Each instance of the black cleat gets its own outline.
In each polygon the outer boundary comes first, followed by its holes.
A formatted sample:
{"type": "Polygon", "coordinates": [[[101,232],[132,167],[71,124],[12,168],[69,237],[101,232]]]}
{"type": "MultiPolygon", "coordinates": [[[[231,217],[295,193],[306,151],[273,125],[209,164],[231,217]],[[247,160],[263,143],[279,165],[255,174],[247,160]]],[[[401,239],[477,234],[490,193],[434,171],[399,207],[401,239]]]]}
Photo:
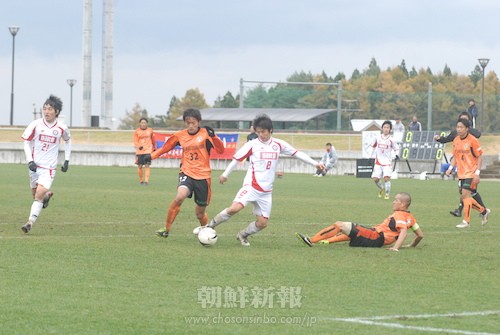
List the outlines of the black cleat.
{"type": "Polygon", "coordinates": [[[309,237],[306,236],[300,233],[295,233],[295,236],[309,247],[313,247],[313,243],[310,241],[309,237]]]}
{"type": "Polygon", "coordinates": [[[462,215],[461,211],[460,209],[456,209],[454,210],[449,212],[452,216],[459,217],[463,216],[462,215]]]}
{"type": "Polygon", "coordinates": [[[52,196],[53,196],[53,192],[49,191],[48,191],[44,197],[43,202],[43,208],[47,208],[49,204],[49,202],[52,196]]]}

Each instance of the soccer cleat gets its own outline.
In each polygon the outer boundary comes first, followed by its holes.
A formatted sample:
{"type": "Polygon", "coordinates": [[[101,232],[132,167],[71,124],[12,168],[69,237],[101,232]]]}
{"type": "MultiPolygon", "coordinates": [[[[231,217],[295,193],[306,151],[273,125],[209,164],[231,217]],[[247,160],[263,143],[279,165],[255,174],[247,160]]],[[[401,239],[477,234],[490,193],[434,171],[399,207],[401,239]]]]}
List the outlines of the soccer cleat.
{"type": "Polygon", "coordinates": [[[449,212],[452,216],[459,217],[463,216],[462,215],[461,210],[457,208],[457,209],[454,210],[449,212]]]}
{"type": "Polygon", "coordinates": [[[242,237],[244,236],[240,233],[242,232],[238,232],[236,236],[236,239],[240,242],[242,246],[250,246],[250,244],[246,237],[242,237]]]}
{"type": "Polygon", "coordinates": [[[491,210],[486,208],[486,213],[484,214],[482,214],[482,220],[481,224],[484,225],[486,225],[488,222],[488,218],[491,211],[491,210]]]}
{"type": "Polygon", "coordinates": [[[464,220],[463,220],[461,224],[456,225],[457,228],[468,228],[470,226],[469,223],[464,220]]]}
{"type": "Polygon", "coordinates": [[[167,228],[164,228],[156,231],[156,235],[160,237],[167,238],[169,236],[169,232],[165,229],[167,228]]]}
{"type": "Polygon", "coordinates": [[[193,233],[194,235],[198,235],[202,229],[207,228],[205,227],[209,227],[206,225],[204,226],[199,226],[193,229],[193,233]]]}
{"type": "Polygon", "coordinates": [[[381,198],[382,198],[383,194],[384,194],[384,190],[382,189],[381,188],[378,194],[378,197],[381,198]]]}
{"type": "Polygon", "coordinates": [[[321,240],[317,243],[324,246],[325,246],[330,244],[331,243],[327,240],[321,240]]]}
{"type": "Polygon", "coordinates": [[[33,223],[32,221],[28,221],[26,224],[21,227],[22,231],[26,234],[31,230],[33,223]]]}
{"type": "Polygon", "coordinates": [[[384,198],[385,200],[389,200],[390,196],[389,198],[389,194],[385,194],[384,198]]]}
{"type": "Polygon", "coordinates": [[[295,235],[297,238],[308,246],[311,247],[313,247],[313,243],[310,241],[309,237],[306,236],[300,233],[295,233],[295,235]]]}
{"type": "Polygon", "coordinates": [[[45,194],[43,201],[43,208],[44,208],[48,207],[49,203],[50,200],[53,195],[53,192],[49,191],[45,194]]]}

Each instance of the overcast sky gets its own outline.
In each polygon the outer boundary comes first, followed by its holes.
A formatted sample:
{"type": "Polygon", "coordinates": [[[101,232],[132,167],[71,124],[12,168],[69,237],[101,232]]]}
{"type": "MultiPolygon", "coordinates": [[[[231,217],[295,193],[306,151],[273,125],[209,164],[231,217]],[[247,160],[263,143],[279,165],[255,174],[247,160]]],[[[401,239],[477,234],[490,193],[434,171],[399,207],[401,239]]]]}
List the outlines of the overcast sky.
{"type": "MultiPolygon", "coordinates": [[[[341,71],[349,78],[354,69],[365,70],[373,56],[382,69],[399,65],[404,58],[408,68],[430,68],[437,74],[447,64],[454,73],[468,74],[475,68],[478,58],[491,58],[487,70],[499,73],[500,41],[500,1],[493,0],[219,0],[114,0],[114,92],[113,115],[118,120],[138,102],[150,115],[165,114],[172,96],[182,97],[189,88],[198,88],[211,106],[218,96],[230,91],[236,96],[239,92],[239,80],[283,81],[295,71],[319,73],[323,70],[332,77],[341,71]]],[[[83,66],[82,53],[83,0],[18,0],[2,2],[0,14],[0,125],[8,125],[10,121],[11,76],[12,72],[12,39],[8,26],[20,26],[15,41],[14,124],[24,126],[33,119],[33,103],[38,110],[51,92],[61,97],[64,103],[63,113],[69,125],[70,89],[66,81],[70,78],[78,79],[73,91],[73,127],[81,124],[83,66]]],[[[92,115],[100,115],[100,93],[102,1],[93,0],[93,100],[92,115]]]]}

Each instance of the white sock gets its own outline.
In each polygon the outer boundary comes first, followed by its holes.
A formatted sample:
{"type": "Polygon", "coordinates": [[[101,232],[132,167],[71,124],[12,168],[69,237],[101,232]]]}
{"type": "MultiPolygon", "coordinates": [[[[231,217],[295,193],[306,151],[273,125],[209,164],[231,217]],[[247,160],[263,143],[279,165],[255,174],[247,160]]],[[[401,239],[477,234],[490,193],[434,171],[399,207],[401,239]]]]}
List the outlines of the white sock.
{"type": "Polygon", "coordinates": [[[387,181],[386,183],[385,181],[385,192],[386,194],[390,194],[391,188],[391,181],[387,181]]]}
{"type": "Polygon", "coordinates": [[[253,220],[243,231],[242,229],[241,233],[245,238],[260,231],[261,229],[256,226],[256,222],[254,221],[253,220]]]}
{"type": "Polygon", "coordinates": [[[35,200],[32,205],[31,208],[30,213],[29,220],[35,223],[41,211],[43,206],[43,202],[35,200]]]}
{"type": "Polygon", "coordinates": [[[227,208],[223,210],[212,219],[207,225],[209,227],[214,228],[218,225],[230,219],[231,217],[232,216],[227,213],[227,208]]]}

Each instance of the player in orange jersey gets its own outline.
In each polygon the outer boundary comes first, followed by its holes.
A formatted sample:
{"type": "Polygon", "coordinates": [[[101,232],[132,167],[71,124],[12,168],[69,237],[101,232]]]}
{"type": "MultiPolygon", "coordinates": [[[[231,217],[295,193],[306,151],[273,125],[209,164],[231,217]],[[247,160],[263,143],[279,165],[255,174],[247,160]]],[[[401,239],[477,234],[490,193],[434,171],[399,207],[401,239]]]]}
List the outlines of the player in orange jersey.
{"type": "Polygon", "coordinates": [[[144,160],[146,154],[150,154],[156,150],[156,143],[154,139],[154,134],[153,129],[148,127],[148,119],[144,117],[140,119],[139,126],[134,132],[134,142],[136,157],[136,163],[138,166],[138,173],[141,185],[148,185],[150,176],[150,163],[146,163],[144,160]]]}
{"type": "Polygon", "coordinates": [[[161,237],[168,237],[172,225],[180,210],[182,204],[185,199],[194,195],[196,217],[203,227],[208,223],[208,217],[206,213],[206,208],[209,204],[211,195],[211,177],[210,154],[211,149],[214,148],[216,152],[222,154],[224,151],[224,144],[221,139],[217,136],[212,128],[208,127],[200,127],[201,115],[200,111],[196,109],[188,109],[183,112],[183,119],[186,129],[174,133],[165,143],[163,147],[153,152],[150,156],[146,156],[146,161],[150,161],[157,158],[173,149],[178,145],[182,146],[183,152],[181,160],[178,186],[176,196],[169,206],[166,221],[165,228],[159,230],[155,233],[161,237]]]}
{"type": "Polygon", "coordinates": [[[311,247],[316,243],[327,244],[348,241],[350,246],[355,247],[380,247],[395,244],[387,249],[397,251],[401,248],[409,230],[413,231],[416,235],[413,241],[408,247],[416,247],[423,238],[423,232],[417,223],[415,218],[408,210],[411,203],[411,197],[408,193],[402,192],[395,195],[393,202],[393,213],[381,223],[370,228],[365,227],[352,222],[337,221],[332,225],[320,231],[310,238],[297,232],[296,236],[307,245],[311,247]]]}
{"type": "Polygon", "coordinates": [[[461,198],[464,204],[463,211],[463,220],[461,224],[456,225],[457,228],[465,228],[469,227],[470,221],[470,212],[472,208],[480,212],[482,216],[482,225],[487,224],[490,211],[475,200],[472,196],[475,187],[480,181],[480,169],[482,162],[482,149],[478,139],[470,134],[469,135],[470,121],[462,118],[457,121],[456,126],[457,135],[453,141],[454,148],[452,154],[453,156],[450,162],[450,166],[445,174],[450,175],[453,168],[457,166],[457,173],[461,190],[461,198]]]}

